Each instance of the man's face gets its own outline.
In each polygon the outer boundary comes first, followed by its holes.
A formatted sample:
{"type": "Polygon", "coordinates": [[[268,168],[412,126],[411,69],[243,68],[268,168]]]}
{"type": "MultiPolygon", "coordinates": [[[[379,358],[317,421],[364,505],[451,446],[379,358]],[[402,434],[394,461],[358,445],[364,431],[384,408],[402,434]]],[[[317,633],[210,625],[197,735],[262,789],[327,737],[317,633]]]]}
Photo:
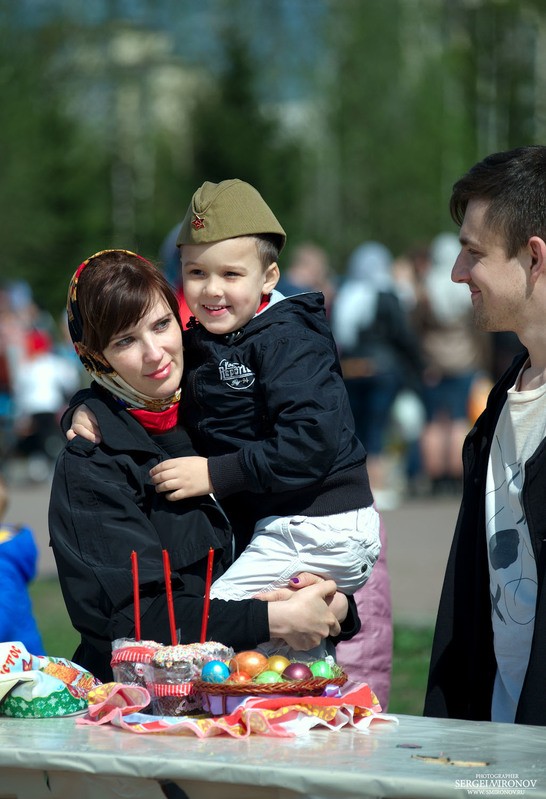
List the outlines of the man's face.
{"type": "Polygon", "coordinates": [[[182,245],[181,257],[184,296],[190,310],[206,329],[215,334],[225,334],[238,330],[253,318],[262,300],[262,296],[270,293],[279,279],[279,271],[276,262],[264,270],[258,255],[256,240],[247,236],[223,240],[208,244],[182,245]]]}
{"type": "Polygon", "coordinates": [[[484,219],[489,202],[482,200],[471,200],[468,204],[460,231],[461,251],[452,269],[452,280],[457,283],[466,283],[470,289],[476,326],[483,331],[518,331],[527,292],[527,280],[522,258],[529,257],[523,251],[513,258],[507,258],[503,237],[487,227],[484,219]]]}

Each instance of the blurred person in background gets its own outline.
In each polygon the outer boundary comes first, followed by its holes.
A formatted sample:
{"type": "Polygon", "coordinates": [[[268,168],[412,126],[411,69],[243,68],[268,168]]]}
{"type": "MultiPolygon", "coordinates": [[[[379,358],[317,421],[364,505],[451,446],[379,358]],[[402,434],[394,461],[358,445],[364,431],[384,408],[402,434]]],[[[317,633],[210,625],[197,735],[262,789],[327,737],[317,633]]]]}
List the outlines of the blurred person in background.
{"type": "MultiPolygon", "coordinates": [[[[421,449],[421,437],[426,417],[422,393],[414,388],[405,387],[399,393],[394,404],[392,414],[392,434],[394,446],[398,448],[399,453],[400,477],[403,488],[408,496],[419,496],[427,486],[423,476],[421,449]]],[[[429,245],[418,244],[396,258],[393,263],[392,272],[400,298],[409,315],[410,323],[412,322],[412,314],[417,303],[418,287],[422,275],[429,266],[429,245]]]]}
{"type": "Polygon", "coordinates": [[[14,415],[14,377],[18,364],[23,360],[26,332],[26,322],[12,284],[6,283],[0,289],[0,453],[2,457],[3,470],[15,444],[14,415]]]}
{"type": "Polygon", "coordinates": [[[46,330],[33,329],[26,334],[26,354],[17,367],[13,383],[13,389],[16,443],[16,453],[25,459],[28,478],[35,482],[42,482],[50,477],[56,457],[64,446],[64,438],[59,426],[59,419],[67,404],[70,397],[81,385],[81,371],[74,361],[53,352],[53,340],[46,330]]]}
{"type": "Polygon", "coordinates": [[[354,250],[348,261],[346,278],[334,301],[332,312],[332,329],[340,351],[343,372],[355,421],[356,433],[368,452],[368,469],[375,500],[380,510],[394,507],[399,501],[393,486],[389,482],[388,460],[386,454],[392,410],[397,395],[404,386],[420,390],[421,359],[417,340],[411,328],[406,308],[402,302],[392,272],[393,257],[388,248],[378,242],[370,241],[362,244],[354,250]]]}
{"type": "Polygon", "coordinates": [[[318,291],[323,294],[326,312],[329,316],[336,291],[336,287],[331,275],[329,260],[325,250],[312,242],[306,242],[296,247],[292,252],[287,268],[282,270],[280,279],[277,288],[284,296],[288,296],[309,291],[318,291]]]}
{"type": "Polygon", "coordinates": [[[179,310],[183,328],[187,328],[189,321],[192,316],[184,297],[180,261],[180,251],[176,244],[180,230],[182,222],[180,221],[171,228],[163,240],[160,247],[159,254],[159,264],[163,273],[176,294],[179,304],[179,310]]]}
{"type": "Polygon", "coordinates": [[[2,466],[5,457],[11,448],[13,424],[13,410],[12,387],[7,338],[7,326],[6,321],[9,316],[9,304],[7,292],[0,288],[0,453],[2,466]]]}
{"type": "Polygon", "coordinates": [[[417,288],[420,281],[424,269],[428,271],[429,261],[429,251],[428,247],[420,247],[417,249],[413,249],[395,258],[392,265],[392,274],[401,300],[408,312],[412,312],[415,307],[417,300],[417,288]]]}
{"type": "MultiPolygon", "coordinates": [[[[458,492],[461,486],[462,466],[460,454],[464,439],[471,425],[469,417],[472,389],[478,378],[485,371],[485,355],[487,339],[475,329],[472,319],[472,305],[469,293],[451,280],[451,271],[460,250],[459,238],[452,232],[438,234],[431,243],[429,269],[416,276],[416,302],[412,315],[413,326],[419,338],[424,364],[423,397],[427,420],[421,435],[422,467],[433,494],[458,492]]],[[[473,417],[480,414],[472,411],[473,417]]]]}
{"type": "Polygon", "coordinates": [[[37,655],[45,655],[41,637],[33,615],[32,604],[27,587],[36,575],[38,552],[31,529],[24,525],[18,526],[6,524],[3,520],[7,511],[9,497],[7,484],[0,476],[0,642],[21,641],[30,653],[37,655]]]}

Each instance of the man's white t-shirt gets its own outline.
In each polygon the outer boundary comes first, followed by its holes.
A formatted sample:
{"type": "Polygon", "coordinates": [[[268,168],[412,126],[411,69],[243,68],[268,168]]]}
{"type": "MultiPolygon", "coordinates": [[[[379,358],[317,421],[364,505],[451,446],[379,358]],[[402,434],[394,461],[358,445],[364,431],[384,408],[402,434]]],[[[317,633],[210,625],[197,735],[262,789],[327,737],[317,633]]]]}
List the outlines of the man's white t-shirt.
{"type": "Polygon", "coordinates": [[[521,496],[525,476],[524,465],[536,450],[546,435],[546,385],[527,391],[518,391],[515,386],[510,389],[497,424],[490,454],[486,485],[486,536],[488,550],[494,643],[497,671],[494,686],[491,713],[492,721],[513,722],[527,668],[534,627],[537,592],[537,578],[536,565],[521,496]]]}

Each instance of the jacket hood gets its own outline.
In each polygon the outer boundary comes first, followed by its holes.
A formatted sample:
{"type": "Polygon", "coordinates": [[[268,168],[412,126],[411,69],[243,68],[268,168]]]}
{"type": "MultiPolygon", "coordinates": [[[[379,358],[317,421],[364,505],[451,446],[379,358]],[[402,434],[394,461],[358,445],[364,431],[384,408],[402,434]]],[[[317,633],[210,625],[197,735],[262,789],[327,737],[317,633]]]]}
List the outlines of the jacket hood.
{"type": "Polygon", "coordinates": [[[240,338],[244,336],[245,330],[253,331],[266,328],[275,324],[284,324],[302,319],[304,326],[319,334],[330,337],[331,333],[330,327],[326,317],[323,294],[319,292],[311,292],[285,297],[274,291],[273,301],[263,311],[256,316],[240,331],[233,332],[230,336],[240,338]]]}

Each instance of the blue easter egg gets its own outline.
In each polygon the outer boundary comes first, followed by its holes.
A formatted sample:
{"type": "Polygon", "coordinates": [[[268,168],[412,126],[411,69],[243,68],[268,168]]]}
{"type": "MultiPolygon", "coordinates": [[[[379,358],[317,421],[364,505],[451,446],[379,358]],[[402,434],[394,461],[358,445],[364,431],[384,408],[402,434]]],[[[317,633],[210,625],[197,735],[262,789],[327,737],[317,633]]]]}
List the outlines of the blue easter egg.
{"type": "Polygon", "coordinates": [[[212,660],[204,665],[201,672],[201,679],[206,682],[215,683],[222,683],[229,677],[230,673],[229,667],[222,661],[216,660],[212,660]]]}

